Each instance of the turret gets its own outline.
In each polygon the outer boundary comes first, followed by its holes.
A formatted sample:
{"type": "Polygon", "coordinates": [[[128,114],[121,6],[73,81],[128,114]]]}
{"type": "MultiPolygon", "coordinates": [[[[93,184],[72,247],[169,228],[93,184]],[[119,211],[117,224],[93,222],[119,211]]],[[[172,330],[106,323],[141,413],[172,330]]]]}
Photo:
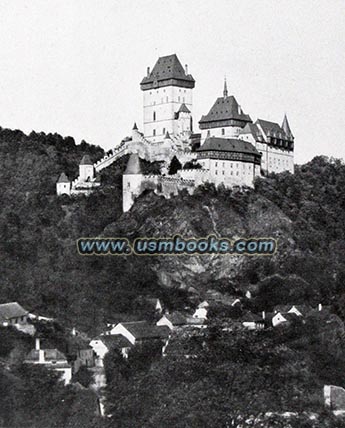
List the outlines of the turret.
{"type": "Polygon", "coordinates": [[[64,172],[62,172],[56,184],[56,189],[57,195],[60,195],[65,194],[70,195],[71,185],[71,184],[68,178],[64,172]]]}
{"type": "Polygon", "coordinates": [[[127,165],[126,169],[123,176],[123,211],[125,212],[129,211],[134,202],[135,198],[140,195],[141,191],[142,191],[141,187],[143,176],[140,165],[140,159],[137,153],[130,155],[127,165]]]}
{"type": "Polygon", "coordinates": [[[94,179],[94,168],[90,158],[89,155],[84,155],[80,163],[79,168],[79,180],[82,181],[90,181],[94,179]]]}
{"type": "Polygon", "coordinates": [[[294,138],[292,133],[290,127],[287,117],[287,116],[285,113],[282,125],[282,129],[283,129],[286,135],[289,139],[293,139],[294,138]]]}

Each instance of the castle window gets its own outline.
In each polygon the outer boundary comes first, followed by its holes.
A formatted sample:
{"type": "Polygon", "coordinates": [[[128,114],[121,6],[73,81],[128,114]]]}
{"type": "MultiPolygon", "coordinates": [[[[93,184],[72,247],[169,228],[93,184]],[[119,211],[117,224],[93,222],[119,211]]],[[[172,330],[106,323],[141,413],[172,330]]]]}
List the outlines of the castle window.
{"type": "Polygon", "coordinates": [[[178,102],[180,102],[180,98],[182,97],[178,96],[178,102]]]}
{"type": "Polygon", "coordinates": [[[215,172],[215,175],[219,175],[217,173],[217,169],[215,172]]]}
{"type": "Polygon", "coordinates": [[[163,135],[165,135],[166,131],[165,127],[164,129],[163,127],[163,135]]]}
{"type": "Polygon", "coordinates": [[[223,127],[221,131],[222,135],[225,135],[225,131],[223,127]]]}
{"type": "Polygon", "coordinates": [[[216,161],[215,164],[216,168],[218,165],[218,163],[216,161]]]}
{"type": "Polygon", "coordinates": [[[157,130],[153,129],[153,136],[156,136],[156,131],[157,130]]]}
{"type": "Polygon", "coordinates": [[[130,182],[128,182],[127,185],[128,188],[130,188],[130,182]]]}
{"type": "Polygon", "coordinates": [[[210,137],[210,130],[208,130],[207,133],[207,137],[210,137]]]}
{"type": "Polygon", "coordinates": [[[222,175],[224,175],[224,169],[222,172],[222,175]]]}
{"type": "Polygon", "coordinates": [[[154,110],[153,115],[153,121],[156,121],[156,113],[154,110]]]}

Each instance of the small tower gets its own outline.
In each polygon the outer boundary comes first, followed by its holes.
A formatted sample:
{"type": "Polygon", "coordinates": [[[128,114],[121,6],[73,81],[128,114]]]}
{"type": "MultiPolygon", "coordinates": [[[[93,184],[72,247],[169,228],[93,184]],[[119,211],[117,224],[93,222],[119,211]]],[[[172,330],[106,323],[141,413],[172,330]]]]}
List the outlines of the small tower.
{"type": "Polygon", "coordinates": [[[142,190],[141,187],[143,176],[140,165],[140,159],[137,153],[130,155],[127,165],[126,169],[123,175],[123,212],[129,211],[133,204],[136,197],[139,196],[142,190]]]}
{"type": "Polygon", "coordinates": [[[223,97],[225,98],[229,97],[228,96],[227,81],[225,76],[224,80],[224,84],[223,97]]]}
{"type": "Polygon", "coordinates": [[[192,132],[192,117],[191,112],[188,108],[185,103],[182,103],[178,111],[177,112],[175,117],[177,121],[177,134],[184,136],[189,137],[192,132]]]}
{"type": "Polygon", "coordinates": [[[90,159],[89,155],[84,155],[80,163],[79,168],[79,181],[84,181],[84,182],[93,180],[95,175],[94,170],[93,164],[90,159]]]}
{"type": "Polygon", "coordinates": [[[68,178],[64,172],[62,172],[56,184],[56,189],[57,195],[60,195],[65,194],[70,195],[71,185],[71,184],[68,178]]]}

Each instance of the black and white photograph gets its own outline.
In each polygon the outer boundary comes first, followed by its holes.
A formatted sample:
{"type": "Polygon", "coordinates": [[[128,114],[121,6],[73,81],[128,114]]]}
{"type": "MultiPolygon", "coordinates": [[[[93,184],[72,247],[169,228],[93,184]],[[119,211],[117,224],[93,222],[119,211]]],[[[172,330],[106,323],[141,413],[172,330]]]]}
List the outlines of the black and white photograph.
{"type": "Polygon", "coordinates": [[[0,0],[0,428],[345,428],[345,0],[25,0],[0,0]]]}

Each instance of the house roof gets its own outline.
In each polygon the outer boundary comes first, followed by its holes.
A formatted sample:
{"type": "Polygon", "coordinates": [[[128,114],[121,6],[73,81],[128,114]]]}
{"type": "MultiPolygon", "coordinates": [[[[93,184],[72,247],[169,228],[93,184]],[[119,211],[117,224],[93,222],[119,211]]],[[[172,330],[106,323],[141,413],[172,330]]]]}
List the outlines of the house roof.
{"type": "Polygon", "coordinates": [[[140,160],[138,154],[136,153],[132,153],[129,158],[126,169],[124,173],[126,175],[130,175],[141,174],[140,160]]]}
{"type": "Polygon", "coordinates": [[[299,319],[299,316],[297,314],[289,312],[290,313],[281,313],[281,314],[287,321],[292,322],[293,322],[299,319]]]}
{"type": "Polygon", "coordinates": [[[164,338],[168,337],[170,332],[169,328],[165,326],[154,326],[145,321],[136,321],[132,322],[125,322],[120,324],[129,331],[135,338],[135,339],[164,338]]]}
{"type": "Polygon", "coordinates": [[[179,312],[178,313],[177,311],[170,314],[165,314],[165,316],[174,326],[183,325],[187,324],[187,320],[185,316],[179,312]]]}
{"type": "MultiPolygon", "coordinates": [[[[66,356],[63,353],[56,349],[43,349],[45,361],[49,362],[53,361],[62,362],[67,360],[66,356]]],[[[32,349],[26,357],[25,360],[28,361],[38,361],[39,359],[39,350],[33,349],[32,349]]]]}
{"type": "Polygon", "coordinates": [[[200,124],[204,124],[208,122],[220,121],[225,120],[236,120],[244,122],[252,122],[250,116],[244,113],[234,96],[225,96],[217,98],[217,99],[211,108],[208,114],[202,116],[199,122],[200,124]]]}
{"type": "Polygon", "coordinates": [[[28,311],[26,310],[20,305],[16,302],[12,302],[8,303],[0,304],[0,320],[1,320],[5,321],[13,318],[18,318],[24,316],[28,314],[28,311]]]}
{"type": "Polygon", "coordinates": [[[256,141],[257,140],[262,136],[262,134],[260,130],[257,125],[258,124],[248,123],[247,123],[244,128],[240,131],[239,135],[248,134],[248,133],[252,134],[256,141]]]}
{"type": "Polygon", "coordinates": [[[159,57],[155,65],[150,73],[142,79],[141,84],[141,88],[144,90],[150,88],[152,83],[154,85],[157,81],[157,86],[165,86],[171,84],[171,80],[183,83],[188,87],[193,88],[195,85],[195,81],[190,74],[186,74],[185,70],[181,64],[176,54],[172,54],[167,56],[159,57]]]}
{"type": "Polygon", "coordinates": [[[282,127],[277,123],[259,119],[255,122],[256,125],[260,125],[263,131],[266,135],[267,136],[274,136],[272,137],[280,138],[286,140],[291,140],[292,138],[292,133],[291,135],[287,135],[282,127]]]}
{"type": "Polygon", "coordinates": [[[118,349],[127,348],[132,346],[131,342],[129,342],[127,338],[121,335],[105,335],[99,337],[108,349],[118,349]]]}
{"type": "Polygon", "coordinates": [[[90,155],[84,155],[80,163],[80,165],[93,165],[93,164],[89,156],[90,155]]]}
{"type": "Polygon", "coordinates": [[[201,147],[197,149],[197,152],[210,151],[236,152],[241,153],[250,154],[260,156],[260,154],[254,146],[249,142],[238,139],[233,139],[214,137],[208,137],[205,141],[201,147]]]}
{"type": "Polygon", "coordinates": [[[69,179],[68,178],[64,172],[63,171],[60,175],[58,180],[57,183],[69,183],[69,179]]]}

